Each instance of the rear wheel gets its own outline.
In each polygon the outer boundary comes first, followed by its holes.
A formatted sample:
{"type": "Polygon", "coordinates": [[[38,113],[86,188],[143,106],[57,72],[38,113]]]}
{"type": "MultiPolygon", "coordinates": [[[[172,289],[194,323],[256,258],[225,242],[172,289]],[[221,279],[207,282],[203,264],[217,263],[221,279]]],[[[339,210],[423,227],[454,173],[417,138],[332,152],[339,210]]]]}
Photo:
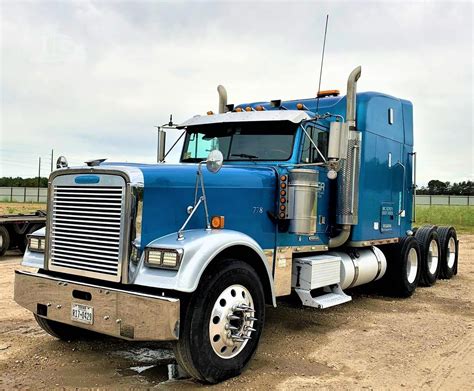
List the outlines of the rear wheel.
{"type": "Polygon", "coordinates": [[[239,375],[252,358],[256,350],[264,324],[265,310],[263,287],[257,274],[251,266],[239,260],[227,259],[217,265],[216,270],[202,277],[198,290],[193,294],[185,312],[180,338],[175,346],[175,353],[178,364],[192,376],[205,382],[214,383],[239,375]]]}
{"type": "Polygon", "coordinates": [[[380,246],[387,259],[387,270],[385,275],[379,284],[387,294],[398,297],[408,297],[412,295],[418,285],[420,274],[420,250],[417,240],[412,236],[408,236],[400,239],[399,243],[392,245],[380,246]]]}
{"type": "Polygon", "coordinates": [[[4,226],[0,226],[0,256],[3,256],[8,249],[10,245],[10,236],[8,231],[4,226]]]}
{"type": "Polygon", "coordinates": [[[440,245],[441,252],[440,259],[440,278],[446,279],[450,279],[453,275],[457,274],[458,258],[458,243],[456,231],[453,227],[449,227],[439,227],[438,230],[440,245]]]}
{"type": "Polygon", "coordinates": [[[88,330],[83,329],[44,318],[34,314],[35,319],[40,327],[49,334],[54,337],[66,341],[79,340],[86,339],[90,339],[97,335],[97,334],[88,330]]]}
{"type": "Polygon", "coordinates": [[[438,277],[440,268],[440,248],[437,227],[435,226],[426,225],[419,228],[415,233],[415,237],[420,247],[421,259],[421,269],[420,284],[424,286],[432,286],[436,281],[438,277]]]}

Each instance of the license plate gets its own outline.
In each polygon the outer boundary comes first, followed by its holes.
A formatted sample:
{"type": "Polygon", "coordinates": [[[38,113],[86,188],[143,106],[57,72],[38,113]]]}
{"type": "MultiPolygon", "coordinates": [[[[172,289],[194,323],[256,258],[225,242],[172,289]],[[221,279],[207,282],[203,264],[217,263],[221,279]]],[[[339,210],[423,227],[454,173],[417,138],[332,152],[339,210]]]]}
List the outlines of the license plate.
{"type": "Polygon", "coordinates": [[[71,317],[72,321],[74,321],[89,324],[93,324],[93,307],[81,304],[72,303],[71,313],[71,317]]]}

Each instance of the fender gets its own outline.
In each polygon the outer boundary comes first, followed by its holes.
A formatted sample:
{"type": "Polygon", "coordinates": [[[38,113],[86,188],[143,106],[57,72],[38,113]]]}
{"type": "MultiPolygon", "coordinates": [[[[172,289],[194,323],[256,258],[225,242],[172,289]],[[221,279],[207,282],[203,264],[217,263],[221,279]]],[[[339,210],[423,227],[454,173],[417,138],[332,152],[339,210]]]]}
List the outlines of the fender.
{"type": "Polygon", "coordinates": [[[262,278],[266,278],[271,291],[272,305],[276,306],[273,278],[266,256],[257,242],[247,235],[237,231],[229,230],[206,230],[198,229],[185,231],[183,240],[177,240],[177,232],[154,240],[146,247],[183,249],[183,256],[178,270],[168,270],[149,267],[144,264],[144,255],[142,255],[140,262],[135,271],[131,270],[130,283],[138,285],[167,289],[190,293],[197,289],[200,279],[207,267],[217,255],[226,249],[235,246],[244,246],[256,253],[258,261],[263,263],[266,273],[262,278]]]}

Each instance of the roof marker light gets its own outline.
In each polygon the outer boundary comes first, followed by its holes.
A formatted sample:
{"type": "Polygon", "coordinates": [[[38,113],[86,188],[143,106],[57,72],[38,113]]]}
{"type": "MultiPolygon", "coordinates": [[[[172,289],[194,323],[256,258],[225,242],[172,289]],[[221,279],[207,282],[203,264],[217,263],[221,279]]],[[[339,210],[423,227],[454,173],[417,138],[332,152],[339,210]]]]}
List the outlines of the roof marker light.
{"type": "Polygon", "coordinates": [[[338,96],[340,93],[340,91],[335,89],[333,90],[324,90],[320,91],[317,93],[317,97],[320,98],[331,96],[338,96]]]}
{"type": "Polygon", "coordinates": [[[235,110],[235,112],[241,112],[244,110],[240,107],[237,107],[235,110]]]}
{"type": "Polygon", "coordinates": [[[213,111],[209,110],[211,111],[207,111],[207,115],[213,115],[214,114],[213,111]]]}
{"type": "Polygon", "coordinates": [[[249,112],[253,110],[252,109],[250,106],[247,106],[245,109],[245,111],[249,112]]]}
{"type": "Polygon", "coordinates": [[[265,108],[263,106],[259,105],[256,107],[256,111],[265,111],[265,108]]]}

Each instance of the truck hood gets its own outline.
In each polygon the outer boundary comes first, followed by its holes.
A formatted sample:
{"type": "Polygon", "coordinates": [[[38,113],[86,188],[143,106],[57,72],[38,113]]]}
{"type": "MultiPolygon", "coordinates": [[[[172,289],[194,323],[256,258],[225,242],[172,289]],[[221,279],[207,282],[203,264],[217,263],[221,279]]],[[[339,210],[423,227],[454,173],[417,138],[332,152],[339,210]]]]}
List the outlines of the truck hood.
{"type": "MultiPolygon", "coordinates": [[[[277,171],[271,167],[264,167],[251,164],[247,166],[237,165],[224,165],[218,173],[212,175],[203,165],[202,170],[210,216],[225,216],[225,229],[231,229],[245,233],[254,238],[262,248],[272,248],[275,240],[275,226],[268,214],[275,214],[277,183],[277,171]]],[[[142,247],[159,237],[178,231],[188,216],[187,207],[193,205],[196,179],[198,164],[161,164],[157,165],[126,165],[130,168],[135,167],[143,173],[144,191],[141,241],[142,247]]],[[[202,204],[185,229],[202,229],[206,228],[204,208],[202,204]]],[[[199,186],[198,197],[202,194],[199,186]]]]}

